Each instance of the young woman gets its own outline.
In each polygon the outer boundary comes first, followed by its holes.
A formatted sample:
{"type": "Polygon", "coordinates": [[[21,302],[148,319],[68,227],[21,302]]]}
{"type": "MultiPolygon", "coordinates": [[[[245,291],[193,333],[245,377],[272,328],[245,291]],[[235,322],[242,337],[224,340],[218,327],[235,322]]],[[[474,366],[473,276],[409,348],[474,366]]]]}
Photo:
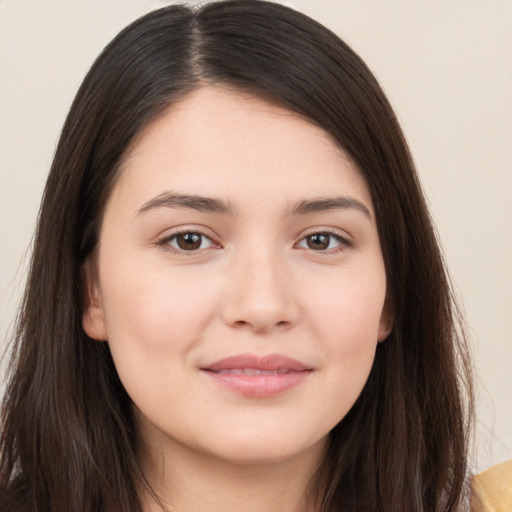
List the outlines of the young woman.
{"type": "Polygon", "coordinates": [[[83,82],[66,121],[45,190],[28,282],[14,345],[10,378],[3,404],[0,473],[0,509],[12,511],[94,512],[231,510],[297,512],[400,511],[454,511],[466,506],[467,447],[471,413],[471,366],[446,273],[415,171],[398,123],[378,83],[358,56],[334,34],[305,16],[280,5],[253,0],[210,3],[197,10],[177,5],[154,11],[123,30],[104,50],[83,82]]]}

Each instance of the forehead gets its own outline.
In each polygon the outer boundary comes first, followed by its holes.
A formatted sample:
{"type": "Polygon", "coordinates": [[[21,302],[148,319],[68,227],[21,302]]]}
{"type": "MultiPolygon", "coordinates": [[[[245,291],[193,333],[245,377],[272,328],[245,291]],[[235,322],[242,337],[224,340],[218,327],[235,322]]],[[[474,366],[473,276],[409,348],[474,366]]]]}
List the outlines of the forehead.
{"type": "Polygon", "coordinates": [[[371,210],[371,201],[365,181],[357,167],[326,131],[286,109],[269,103],[252,95],[219,87],[205,87],[195,91],[165,111],[140,134],[127,153],[120,168],[120,177],[114,190],[129,190],[139,196],[154,196],[169,189],[212,196],[229,196],[235,202],[245,203],[256,196],[276,195],[275,199],[293,201],[302,196],[323,196],[348,193],[367,203],[371,210]]]}

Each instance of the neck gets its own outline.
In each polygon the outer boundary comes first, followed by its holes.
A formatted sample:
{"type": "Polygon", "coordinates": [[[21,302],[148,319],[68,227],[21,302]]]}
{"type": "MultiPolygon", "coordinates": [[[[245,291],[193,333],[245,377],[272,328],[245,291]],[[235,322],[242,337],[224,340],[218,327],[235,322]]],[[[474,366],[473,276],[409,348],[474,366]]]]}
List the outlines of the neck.
{"type": "MultiPolygon", "coordinates": [[[[298,455],[283,461],[261,463],[238,463],[191,451],[189,448],[174,444],[171,451],[160,448],[157,452],[153,447],[144,458],[148,482],[167,510],[174,512],[221,512],[262,512],[314,512],[314,496],[309,492],[323,456],[325,440],[318,446],[314,446],[298,455]]],[[[162,512],[162,507],[147,494],[143,493],[144,512],[162,512]]]]}

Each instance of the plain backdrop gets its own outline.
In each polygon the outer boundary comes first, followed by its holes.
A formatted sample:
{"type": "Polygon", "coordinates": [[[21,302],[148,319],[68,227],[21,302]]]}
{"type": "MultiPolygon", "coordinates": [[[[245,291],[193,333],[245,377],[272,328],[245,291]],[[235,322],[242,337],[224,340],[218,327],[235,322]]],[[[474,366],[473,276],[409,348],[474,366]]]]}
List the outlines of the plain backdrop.
{"type": "MultiPolygon", "coordinates": [[[[361,55],[382,83],[401,120],[430,203],[458,295],[463,303],[473,341],[478,377],[478,416],[475,466],[477,470],[512,457],[512,0],[296,0],[284,3],[309,14],[336,32],[361,55]]],[[[0,0],[0,341],[4,346],[23,286],[28,251],[45,180],[63,121],[78,85],[99,52],[122,27],[146,11],[171,3],[162,1],[106,0],[0,0]]]]}

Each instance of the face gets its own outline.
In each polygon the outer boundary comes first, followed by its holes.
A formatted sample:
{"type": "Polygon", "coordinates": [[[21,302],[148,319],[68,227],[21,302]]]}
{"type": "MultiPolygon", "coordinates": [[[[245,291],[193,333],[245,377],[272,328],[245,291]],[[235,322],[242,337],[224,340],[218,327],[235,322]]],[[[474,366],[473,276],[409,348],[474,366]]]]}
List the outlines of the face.
{"type": "Polygon", "coordinates": [[[194,92],[148,127],[128,152],[105,211],[96,258],[88,263],[88,291],[92,302],[84,313],[83,325],[90,338],[108,341],[119,376],[134,404],[139,432],[148,444],[241,463],[285,460],[324,446],[329,432],[347,413],[362,390],[373,363],[377,342],[388,335],[391,323],[385,309],[386,279],[370,194],[360,172],[326,132],[291,113],[256,98],[220,88],[207,87],[194,92]]]}

